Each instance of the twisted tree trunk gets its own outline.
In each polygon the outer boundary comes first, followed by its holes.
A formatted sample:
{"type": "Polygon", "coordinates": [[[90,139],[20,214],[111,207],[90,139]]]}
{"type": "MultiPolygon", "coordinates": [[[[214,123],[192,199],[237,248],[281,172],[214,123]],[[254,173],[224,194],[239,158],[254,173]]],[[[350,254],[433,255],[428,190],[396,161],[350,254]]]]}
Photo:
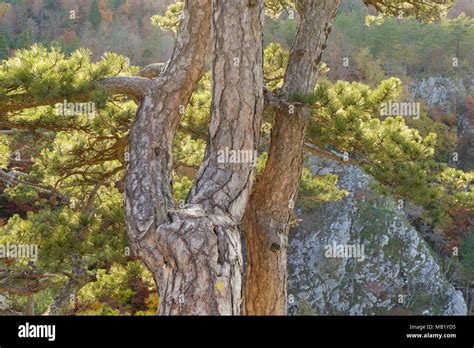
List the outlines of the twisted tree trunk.
{"type": "MultiPolygon", "coordinates": [[[[287,311],[287,257],[288,237],[293,210],[298,190],[302,168],[304,143],[310,116],[309,110],[305,108],[282,106],[275,110],[276,115],[271,137],[271,144],[266,167],[259,178],[246,210],[244,221],[248,265],[246,276],[244,312],[249,315],[284,315],[287,311]]],[[[292,48],[283,86],[283,99],[290,100],[294,93],[307,94],[313,91],[317,80],[320,63],[333,20],[342,0],[323,0],[319,1],[299,0],[296,4],[300,19],[296,37],[292,48]]]]}
{"type": "Polygon", "coordinates": [[[219,163],[219,152],[226,149],[252,151],[256,149],[263,106],[262,40],[263,0],[214,1],[212,8],[213,44],[213,100],[208,143],[205,160],[184,207],[177,209],[173,200],[171,177],[172,164],[171,153],[173,141],[183,106],[187,104],[194,86],[201,75],[209,34],[211,11],[210,1],[194,0],[186,2],[176,48],[172,59],[161,75],[145,89],[129,138],[129,160],[125,187],[125,205],[127,228],[134,252],[142,259],[153,274],[160,294],[159,314],[240,314],[242,297],[242,261],[240,235],[236,225],[241,221],[250,194],[253,171],[252,163],[219,163]]]}

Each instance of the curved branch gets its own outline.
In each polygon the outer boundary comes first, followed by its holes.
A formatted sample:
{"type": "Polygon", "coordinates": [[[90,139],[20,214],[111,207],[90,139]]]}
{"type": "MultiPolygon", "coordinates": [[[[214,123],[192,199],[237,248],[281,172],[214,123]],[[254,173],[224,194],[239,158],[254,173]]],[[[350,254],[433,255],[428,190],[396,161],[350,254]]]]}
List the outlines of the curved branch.
{"type": "MultiPolygon", "coordinates": [[[[96,83],[107,90],[112,95],[117,94],[129,96],[136,100],[140,100],[150,88],[152,85],[149,79],[138,76],[116,76],[97,81],[96,83]]],[[[63,103],[65,98],[64,96],[56,96],[52,98],[44,98],[40,99],[28,93],[18,94],[8,96],[5,100],[1,100],[0,107],[0,115],[3,113],[19,111],[30,108],[43,106],[54,105],[58,103],[63,103]]],[[[70,102],[89,102],[92,98],[92,93],[88,90],[87,92],[68,97],[70,102]]]]}
{"type": "Polygon", "coordinates": [[[144,96],[151,86],[149,79],[143,77],[137,76],[115,76],[99,81],[102,87],[105,87],[109,93],[114,94],[119,94],[129,96],[137,99],[141,99],[144,96]]]}
{"type": "Polygon", "coordinates": [[[152,79],[158,77],[162,72],[165,68],[166,64],[162,63],[155,63],[144,67],[138,74],[137,72],[137,76],[143,77],[148,79],[152,79]]]}
{"type": "MultiPolygon", "coordinates": [[[[178,33],[175,47],[171,58],[162,72],[157,64],[145,67],[139,75],[152,78],[148,80],[153,86],[150,94],[141,101],[129,135],[129,155],[128,168],[125,183],[125,209],[128,232],[135,252],[143,259],[148,259],[139,243],[151,231],[155,231],[157,227],[169,219],[168,209],[173,209],[175,204],[172,192],[172,147],[177,127],[182,116],[181,109],[187,105],[195,87],[204,70],[206,53],[209,45],[211,14],[211,0],[186,0],[178,33]],[[153,77],[159,72],[158,78],[153,77]]],[[[146,264],[151,269],[157,269],[156,260],[151,257],[146,264]]]]}
{"type": "Polygon", "coordinates": [[[24,295],[32,295],[38,292],[37,290],[33,291],[27,288],[22,288],[9,285],[0,285],[0,293],[2,292],[15,293],[13,294],[24,295]]]}
{"type": "Polygon", "coordinates": [[[326,151],[320,149],[316,146],[308,142],[304,144],[304,150],[312,153],[316,155],[331,159],[343,164],[361,165],[363,161],[359,161],[350,159],[344,160],[343,158],[332,152],[326,151]]]}
{"type": "MultiPolygon", "coordinates": [[[[54,105],[58,103],[62,103],[64,101],[64,97],[59,97],[39,99],[34,96],[30,94],[24,93],[26,94],[18,94],[7,97],[6,100],[1,100],[0,105],[0,115],[10,112],[14,112],[36,107],[51,105],[54,105]]],[[[86,93],[82,95],[77,95],[73,98],[75,102],[86,102],[90,100],[90,93],[86,93]]]]}

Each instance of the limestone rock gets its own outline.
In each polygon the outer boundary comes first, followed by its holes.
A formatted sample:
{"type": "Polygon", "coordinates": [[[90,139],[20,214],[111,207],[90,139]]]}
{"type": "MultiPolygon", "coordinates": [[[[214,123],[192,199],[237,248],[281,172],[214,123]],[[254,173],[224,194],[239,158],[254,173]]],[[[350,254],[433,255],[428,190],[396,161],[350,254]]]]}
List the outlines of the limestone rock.
{"type": "Polygon", "coordinates": [[[371,188],[372,178],[355,166],[342,166],[335,161],[314,157],[310,160],[314,171],[321,173],[319,169],[339,175],[339,187],[349,191],[349,195],[341,201],[327,204],[322,204],[317,208],[306,211],[299,209],[298,214],[302,221],[290,234],[289,257],[289,283],[288,294],[294,296],[294,302],[289,309],[289,313],[327,315],[378,315],[389,314],[448,315],[465,315],[467,311],[466,304],[461,292],[455,289],[444,277],[437,262],[436,257],[427,244],[405,218],[404,214],[393,200],[378,194],[371,188]],[[363,247],[363,259],[355,257],[327,257],[327,250],[330,245],[363,247]]]}

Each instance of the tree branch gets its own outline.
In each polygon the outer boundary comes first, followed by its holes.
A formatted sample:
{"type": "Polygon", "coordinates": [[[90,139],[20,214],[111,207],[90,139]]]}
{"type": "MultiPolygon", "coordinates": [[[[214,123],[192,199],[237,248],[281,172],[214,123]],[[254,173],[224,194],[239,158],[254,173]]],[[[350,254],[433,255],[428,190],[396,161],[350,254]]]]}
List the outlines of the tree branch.
{"type": "Polygon", "coordinates": [[[143,68],[143,69],[136,75],[144,78],[151,79],[158,77],[164,69],[166,65],[167,64],[161,63],[154,63],[156,64],[151,64],[143,68]]]}
{"type": "MultiPolygon", "coordinates": [[[[147,91],[151,88],[152,84],[148,78],[137,76],[116,76],[101,80],[96,82],[99,86],[103,87],[112,95],[117,94],[129,96],[133,98],[137,101],[141,99],[147,91]]],[[[9,96],[0,102],[0,117],[3,113],[19,111],[30,108],[50,105],[54,105],[59,103],[63,103],[67,97],[63,96],[40,99],[28,93],[18,94],[9,96]]],[[[92,97],[91,93],[89,91],[82,94],[78,94],[69,97],[68,102],[86,102],[91,101],[92,97]]]]}
{"type": "Polygon", "coordinates": [[[363,163],[360,161],[350,159],[346,160],[334,153],[327,151],[322,150],[310,143],[305,143],[304,146],[304,150],[312,153],[316,155],[331,159],[339,162],[343,164],[361,165],[363,163]]]}
{"type": "Polygon", "coordinates": [[[149,88],[152,86],[148,78],[137,76],[115,76],[99,81],[100,84],[107,89],[109,93],[114,94],[120,94],[130,96],[137,99],[141,99],[149,88]]]}

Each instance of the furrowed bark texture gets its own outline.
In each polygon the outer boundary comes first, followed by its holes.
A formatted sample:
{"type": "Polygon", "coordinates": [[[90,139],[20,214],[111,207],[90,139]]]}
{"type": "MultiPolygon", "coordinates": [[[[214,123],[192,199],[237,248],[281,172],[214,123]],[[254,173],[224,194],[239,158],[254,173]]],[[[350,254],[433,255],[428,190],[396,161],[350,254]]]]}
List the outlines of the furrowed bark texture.
{"type": "Polygon", "coordinates": [[[172,197],[171,171],[172,167],[171,150],[182,107],[186,105],[203,69],[211,19],[210,1],[194,0],[186,3],[176,49],[172,59],[142,100],[129,139],[130,160],[126,180],[125,207],[128,233],[135,253],[139,255],[154,275],[160,297],[158,314],[240,314],[242,294],[242,258],[239,232],[236,226],[241,219],[250,193],[253,168],[250,164],[218,164],[218,152],[226,148],[252,150],[256,148],[263,105],[262,38],[263,0],[214,1],[212,5],[213,49],[213,99],[208,144],[205,160],[185,205],[177,210],[172,197]]]}
{"type": "MultiPolygon", "coordinates": [[[[145,90],[129,135],[128,163],[125,184],[125,214],[128,234],[133,251],[141,258],[153,274],[159,288],[166,286],[166,276],[171,263],[167,258],[169,253],[165,253],[162,238],[167,236],[158,235],[157,230],[159,226],[171,221],[169,210],[174,209],[171,178],[172,164],[172,147],[177,125],[180,119],[180,109],[187,105],[193,89],[202,74],[210,34],[211,0],[195,0],[186,2],[174,52],[167,66],[159,77],[150,81],[150,86],[145,90]]],[[[160,291],[160,307],[159,312],[164,313],[166,298],[160,291]]]]}
{"type": "MultiPolygon", "coordinates": [[[[290,223],[297,194],[302,167],[304,142],[310,115],[307,108],[294,108],[294,112],[290,113],[290,108],[283,106],[275,110],[276,118],[272,130],[270,151],[265,170],[259,178],[244,215],[244,225],[247,248],[247,259],[248,263],[244,296],[244,313],[248,315],[285,315],[287,311],[287,248],[290,223]]],[[[316,83],[320,63],[332,22],[340,5],[341,0],[328,0],[320,1],[300,0],[295,2],[300,16],[299,26],[292,48],[284,82],[283,92],[288,101],[295,92],[306,94],[313,91],[316,83]]]]}

